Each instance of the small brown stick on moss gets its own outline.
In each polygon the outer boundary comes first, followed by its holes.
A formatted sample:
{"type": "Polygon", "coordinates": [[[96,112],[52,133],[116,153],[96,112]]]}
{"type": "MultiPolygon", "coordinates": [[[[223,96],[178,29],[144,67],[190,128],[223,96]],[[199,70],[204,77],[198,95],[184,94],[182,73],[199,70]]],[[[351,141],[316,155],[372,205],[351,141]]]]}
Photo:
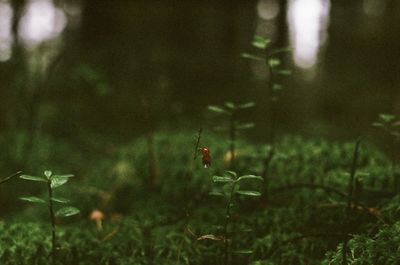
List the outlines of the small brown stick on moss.
{"type": "Polygon", "coordinates": [[[200,128],[198,132],[197,140],[195,145],[194,154],[194,160],[196,160],[198,154],[200,143],[202,131],[204,129],[200,128]]]}

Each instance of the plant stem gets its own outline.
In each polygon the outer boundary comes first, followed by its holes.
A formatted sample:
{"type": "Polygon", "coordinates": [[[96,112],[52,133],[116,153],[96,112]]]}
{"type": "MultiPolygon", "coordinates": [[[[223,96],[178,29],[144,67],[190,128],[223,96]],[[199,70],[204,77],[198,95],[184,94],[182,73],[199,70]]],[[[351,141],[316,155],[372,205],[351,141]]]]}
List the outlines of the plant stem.
{"type": "Polygon", "coordinates": [[[228,232],[228,227],[230,219],[230,210],[233,199],[235,186],[236,186],[236,181],[234,181],[231,189],[228,202],[226,208],[226,212],[224,228],[224,265],[228,265],[229,255],[229,251],[228,232]]]}
{"type": "Polygon", "coordinates": [[[195,145],[194,154],[194,160],[196,160],[198,152],[199,152],[199,147],[201,138],[202,130],[203,130],[202,127],[201,127],[198,132],[197,140],[195,145]]]}
{"type": "Polygon", "coordinates": [[[0,180],[0,184],[2,184],[21,174],[22,174],[22,171],[18,171],[18,172],[12,174],[5,178],[0,180]]]}
{"type": "Polygon", "coordinates": [[[355,145],[354,153],[353,155],[353,159],[350,171],[350,177],[348,187],[348,197],[346,210],[345,215],[345,238],[343,243],[342,252],[343,256],[342,259],[342,263],[343,265],[347,265],[347,247],[349,238],[348,235],[348,229],[349,221],[350,215],[351,215],[353,199],[354,188],[354,184],[355,176],[357,168],[357,162],[359,154],[360,139],[358,139],[355,145]]]}
{"type": "Polygon", "coordinates": [[[272,67],[270,66],[268,61],[269,59],[267,56],[267,62],[269,74],[268,86],[269,94],[269,106],[270,124],[269,137],[269,141],[272,147],[274,147],[275,143],[275,122],[276,124],[275,117],[275,99],[273,87],[274,85],[274,75],[272,67]]]}
{"type": "Polygon", "coordinates": [[[236,134],[235,117],[235,113],[233,112],[230,116],[230,127],[229,125],[230,131],[230,168],[233,169],[235,160],[235,148],[236,134]]]}
{"type": "Polygon", "coordinates": [[[267,82],[267,86],[269,95],[269,119],[270,125],[269,129],[268,142],[270,143],[271,149],[268,151],[264,160],[264,168],[262,173],[262,177],[264,178],[266,184],[266,188],[268,191],[270,162],[271,162],[275,153],[275,130],[276,124],[275,126],[276,121],[275,116],[275,99],[273,87],[274,85],[274,74],[273,69],[269,62],[270,57],[267,49],[265,52],[266,64],[268,68],[269,78],[267,82]]]}
{"type": "Polygon", "coordinates": [[[395,152],[396,141],[392,138],[390,150],[391,162],[391,172],[394,188],[394,192],[397,193],[398,193],[399,189],[399,183],[398,178],[396,172],[396,150],[395,152]]]}
{"type": "Polygon", "coordinates": [[[56,232],[55,217],[53,207],[53,203],[52,199],[53,197],[53,193],[51,185],[51,181],[49,179],[48,183],[48,187],[49,203],[49,210],[51,222],[52,230],[52,264],[55,265],[56,263],[56,232]]]}

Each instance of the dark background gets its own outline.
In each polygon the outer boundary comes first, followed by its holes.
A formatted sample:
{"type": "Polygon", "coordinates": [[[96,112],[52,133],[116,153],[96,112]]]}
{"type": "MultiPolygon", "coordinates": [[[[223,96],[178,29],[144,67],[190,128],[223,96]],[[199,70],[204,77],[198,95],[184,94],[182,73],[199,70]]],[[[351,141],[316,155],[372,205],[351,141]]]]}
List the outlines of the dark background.
{"type": "Polygon", "coordinates": [[[265,140],[267,101],[265,83],[267,77],[263,65],[239,57],[242,52],[253,52],[251,42],[255,34],[270,38],[274,47],[291,46],[295,51],[283,58],[286,66],[292,69],[293,75],[283,81],[287,86],[278,108],[278,129],[281,133],[320,136],[337,139],[348,139],[373,130],[370,126],[380,112],[399,113],[400,63],[400,2],[395,0],[361,0],[347,1],[309,0],[277,1],[271,0],[221,1],[124,1],[120,0],[108,1],[89,0],[75,1],[28,0],[8,1],[0,1],[2,9],[12,8],[13,18],[8,20],[3,14],[0,23],[3,32],[10,28],[8,37],[0,39],[3,49],[0,65],[0,132],[25,130],[31,134],[47,133],[61,138],[72,139],[82,133],[101,135],[113,141],[128,141],[150,128],[197,128],[205,123],[205,107],[210,104],[220,104],[226,101],[255,101],[258,107],[243,118],[254,120],[258,127],[247,135],[254,140],[265,140]],[[51,36],[32,44],[24,35],[23,22],[34,2],[46,3],[35,10],[44,17],[58,8],[55,19],[46,23],[55,26],[60,20],[59,16],[65,16],[65,25],[51,36]],[[307,68],[296,65],[294,58],[296,51],[304,49],[308,44],[316,55],[314,64],[307,68]],[[295,29],[300,40],[315,36],[307,45],[296,44],[292,36],[295,29]],[[296,6],[302,11],[297,14],[297,29],[288,12],[296,6]],[[145,118],[147,111],[150,116],[150,126],[145,118]],[[143,98],[150,107],[143,107],[143,98]]]}

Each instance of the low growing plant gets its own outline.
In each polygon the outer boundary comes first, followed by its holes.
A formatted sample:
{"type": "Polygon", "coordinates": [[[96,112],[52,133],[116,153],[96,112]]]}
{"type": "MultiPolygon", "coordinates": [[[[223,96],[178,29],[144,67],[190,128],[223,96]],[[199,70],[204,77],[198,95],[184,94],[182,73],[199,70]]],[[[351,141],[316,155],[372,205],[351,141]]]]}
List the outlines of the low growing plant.
{"type": "Polygon", "coordinates": [[[281,67],[282,63],[281,59],[279,57],[280,54],[289,52],[290,48],[281,48],[275,49],[271,48],[271,40],[260,36],[255,36],[251,45],[265,54],[261,55],[246,53],[242,53],[241,56],[248,59],[258,61],[264,62],[267,68],[268,74],[267,84],[266,82],[268,96],[269,118],[269,131],[268,139],[270,146],[267,150],[264,161],[264,167],[261,175],[266,181],[266,185],[269,185],[268,178],[270,169],[270,165],[275,153],[276,119],[276,108],[280,93],[284,88],[283,84],[279,82],[279,76],[287,76],[291,74],[291,71],[281,67]]]}
{"type": "Polygon", "coordinates": [[[63,198],[59,198],[54,196],[54,189],[55,189],[67,183],[68,181],[73,175],[68,174],[66,175],[54,175],[50,170],[44,171],[44,176],[21,175],[20,178],[25,180],[38,182],[42,182],[46,184],[48,192],[48,197],[44,199],[34,196],[24,197],[20,197],[20,199],[26,201],[34,203],[47,204],[49,210],[49,214],[51,226],[52,236],[52,249],[51,254],[52,260],[52,264],[56,264],[57,260],[56,258],[58,246],[56,240],[56,216],[61,217],[65,217],[72,216],[77,214],[81,211],[75,207],[69,206],[60,208],[56,211],[54,207],[54,203],[58,203],[65,204],[69,202],[69,200],[63,198]]]}
{"type": "Polygon", "coordinates": [[[248,175],[238,176],[236,172],[230,171],[226,171],[226,174],[222,176],[213,176],[213,182],[217,184],[222,184],[222,187],[217,187],[214,191],[209,194],[213,195],[222,196],[225,198],[225,217],[224,222],[222,228],[222,236],[217,237],[213,236],[210,237],[218,240],[222,240],[224,243],[222,260],[224,265],[228,265],[231,253],[242,254],[251,254],[252,250],[249,249],[231,250],[230,246],[232,239],[232,234],[230,230],[232,210],[232,208],[235,204],[236,198],[239,194],[240,195],[251,197],[258,197],[262,195],[259,191],[251,190],[244,190],[240,187],[243,182],[248,181],[261,181],[264,179],[262,177],[253,175],[248,175]]]}

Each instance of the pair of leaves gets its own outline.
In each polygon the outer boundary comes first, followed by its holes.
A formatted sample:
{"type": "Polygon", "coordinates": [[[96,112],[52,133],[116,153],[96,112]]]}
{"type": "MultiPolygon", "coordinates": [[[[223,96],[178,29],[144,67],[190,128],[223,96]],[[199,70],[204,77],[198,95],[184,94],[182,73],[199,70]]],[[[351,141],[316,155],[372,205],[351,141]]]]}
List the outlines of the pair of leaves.
{"type": "MultiPolygon", "coordinates": [[[[20,197],[20,199],[26,201],[36,203],[41,203],[45,204],[48,203],[43,199],[35,196],[31,196],[27,197],[20,197]]],[[[68,203],[69,201],[68,199],[52,197],[54,198],[50,199],[54,202],[61,203],[68,203]]]]}
{"type": "MultiPolygon", "coordinates": [[[[81,211],[75,207],[69,206],[65,207],[64,207],[58,210],[55,215],[61,217],[66,217],[75,215],[79,213],[81,211]]],[[[21,200],[30,202],[34,203],[38,203],[47,204],[47,202],[43,199],[38,197],[32,196],[28,197],[20,197],[21,200]]],[[[58,198],[54,198],[53,196],[52,201],[62,203],[68,203],[69,201],[65,199],[58,198]]]]}
{"type": "Polygon", "coordinates": [[[34,176],[28,175],[21,175],[20,178],[26,180],[40,182],[44,182],[49,183],[47,182],[51,181],[51,188],[56,188],[63,185],[68,182],[69,178],[73,177],[74,176],[69,174],[67,175],[51,175],[51,172],[49,171],[45,171],[45,177],[34,176]]]}
{"type": "Polygon", "coordinates": [[[240,104],[235,104],[232,102],[226,102],[223,106],[209,105],[207,108],[208,110],[216,113],[225,114],[232,114],[232,110],[242,109],[246,109],[251,108],[255,106],[255,103],[253,102],[248,102],[240,104]]]}
{"type": "MultiPolygon", "coordinates": [[[[224,190],[226,194],[228,189],[229,190],[233,187],[230,185],[234,185],[238,186],[239,181],[248,180],[254,180],[263,181],[263,179],[261,176],[251,175],[244,175],[237,178],[237,176],[236,172],[230,171],[226,171],[227,174],[223,176],[213,176],[213,182],[218,183],[226,183],[222,190],[224,190]]],[[[243,190],[241,190],[238,188],[233,191],[236,193],[242,195],[256,197],[261,196],[261,193],[257,191],[243,190]]],[[[217,191],[213,191],[208,194],[218,196],[223,196],[224,194],[223,192],[217,191]]]]}

